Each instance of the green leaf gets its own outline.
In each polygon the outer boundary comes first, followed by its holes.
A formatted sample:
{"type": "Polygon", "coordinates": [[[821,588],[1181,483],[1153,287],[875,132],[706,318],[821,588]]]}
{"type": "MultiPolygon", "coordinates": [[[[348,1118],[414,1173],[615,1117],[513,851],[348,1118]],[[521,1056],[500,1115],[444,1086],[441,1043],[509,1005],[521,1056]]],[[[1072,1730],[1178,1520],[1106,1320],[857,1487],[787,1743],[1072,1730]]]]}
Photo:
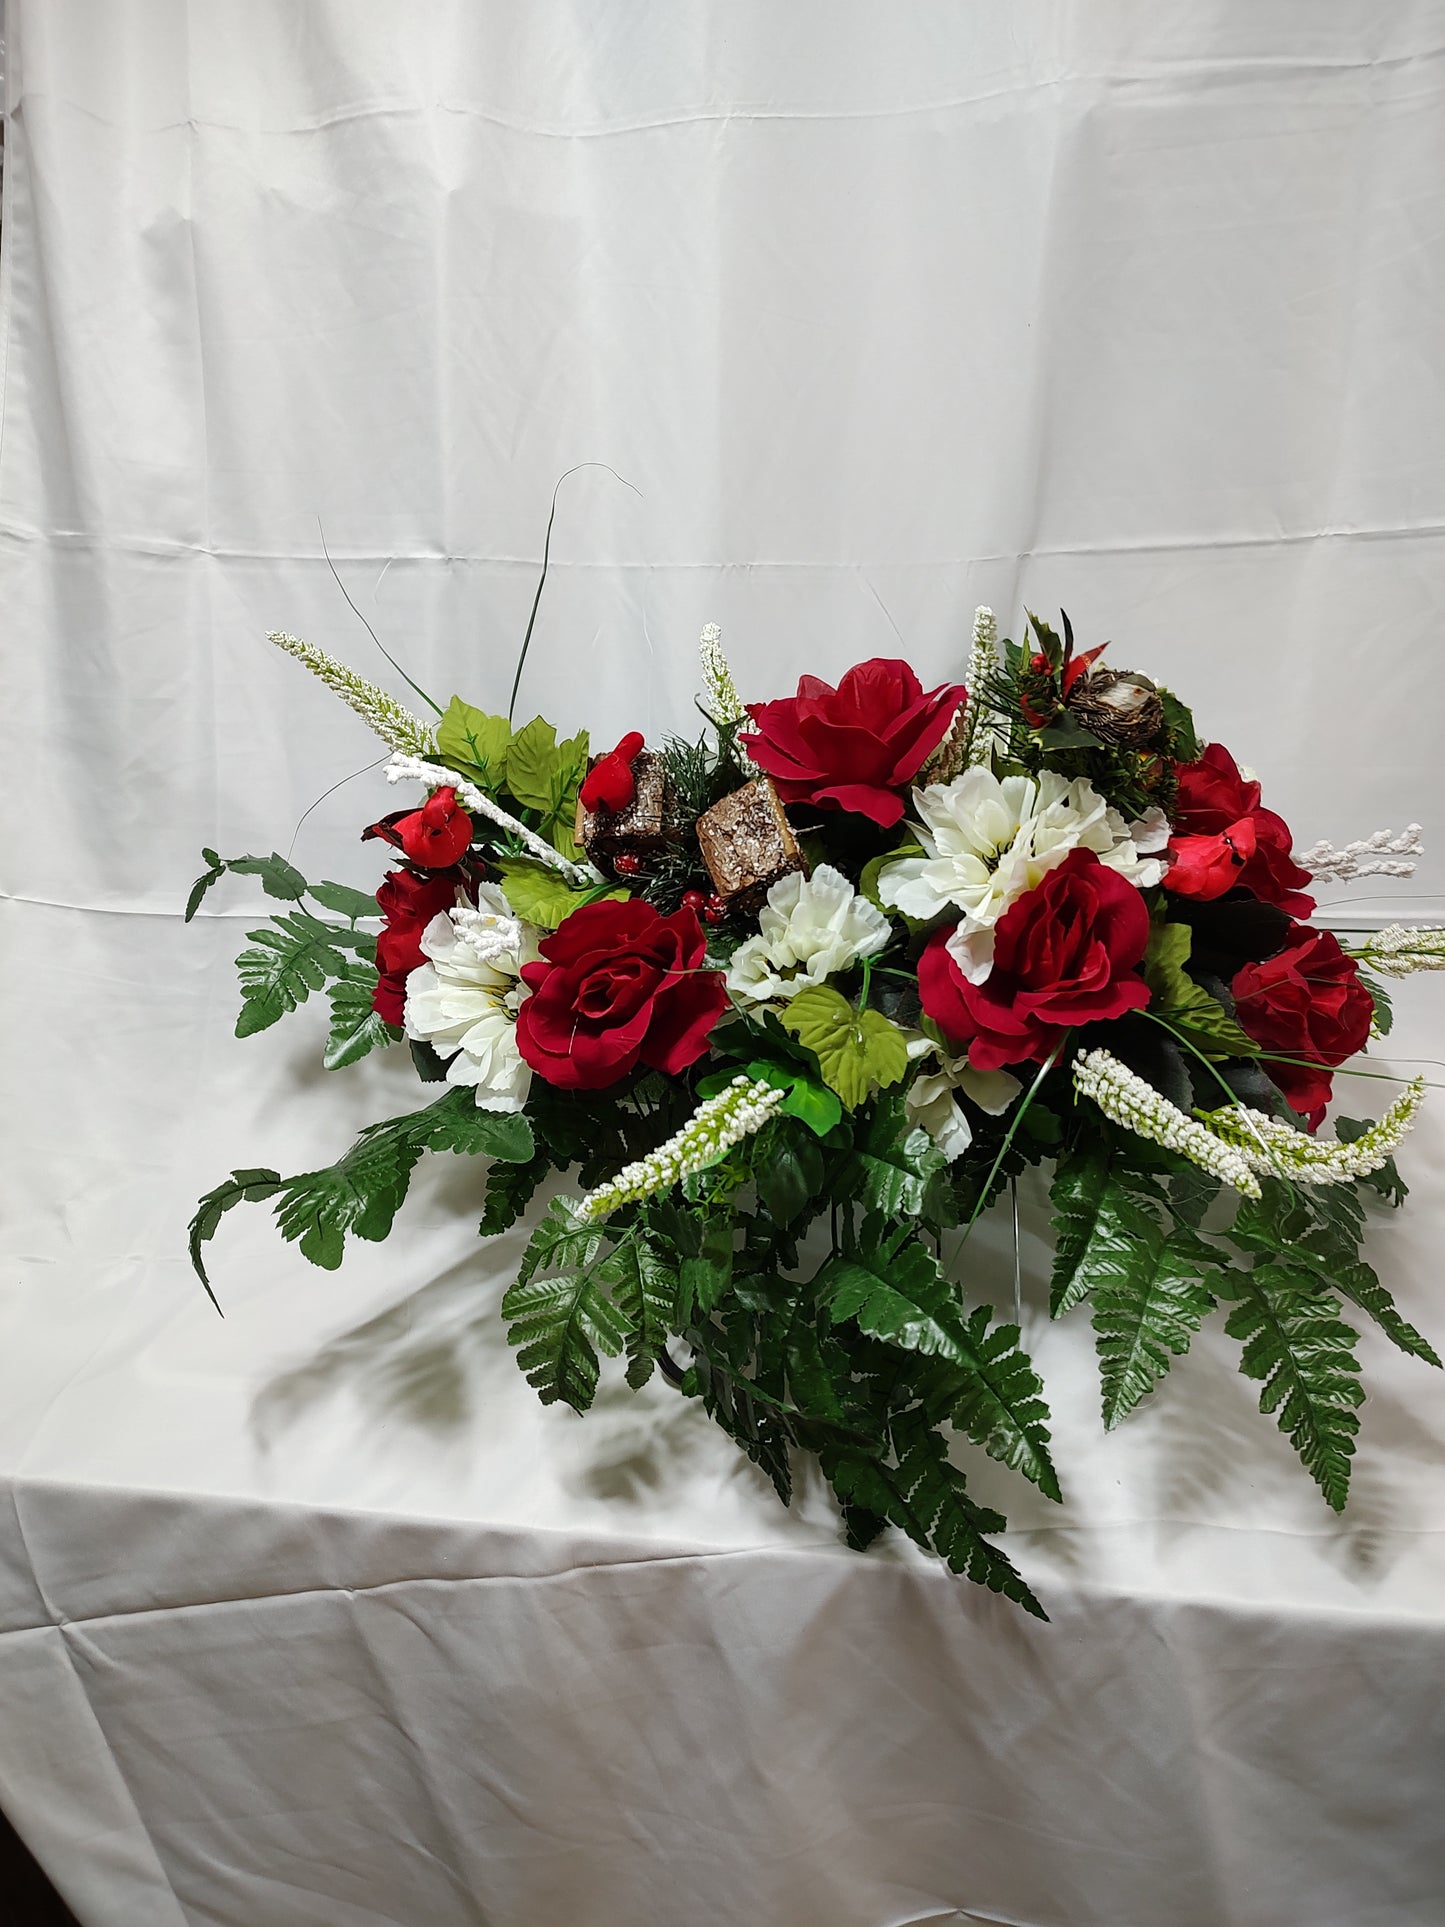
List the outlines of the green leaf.
{"type": "Polygon", "coordinates": [[[1211,1057],[1258,1056],[1260,1048],[1218,1002],[1183,969],[1192,952],[1193,932],[1188,925],[1160,920],[1156,914],[1143,966],[1143,975],[1151,993],[1150,1010],[1205,1055],[1211,1057]]]}
{"type": "Polygon", "coordinates": [[[340,1265],[346,1233],[375,1242],[385,1238],[408,1189],[411,1172],[424,1151],[450,1151],[468,1155],[481,1153],[518,1163],[530,1157],[535,1147],[529,1123],[521,1114],[500,1114],[478,1110],[472,1090],[454,1088],[425,1109],[368,1127],[336,1164],[283,1181],[276,1209],[279,1228],[286,1239],[299,1242],[303,1255],[327,1270],[340,1265]]]}
{"type": "Polygon", "coordinates": [[[668,1337],[678,1289],[678,1277],[649,1241],[637,1233],[628,1236],[603,1262],[598,1276],[612,1288],[616,1303],[630,1328],[626,1339],[628,1384],[636,1390],[648,1382],[668,1337]]]}
{"type": "Polygon", "coordinates": [[[263,1201],[275,1195],[282,1185],[279,1173],[263,1168],[234,1170],[228,1179],[203,1196],[190,1223],[188,1245],[191,1262],[208,1295],[220,1311],[201,1256],[201,1245],[213,1238],[223,1214],[241,1202],[263,1201]]]}
{"type": "Polygon", "coordinates": [[[507,788],[520,804],[541,813],[541,829],[562,853],[570,855],[575,847],[573,831],[577,793],[586,774],[588,741],[584,731],[558,745],[553,726],[538,716],[514,736],[507,757],[507,788]]]}
{"type": "Polygon", "coordinates": [[[371,1008],[378,977],[375,968],[353,964],[347,966],[347,975],[328,987],[327,993],[331,1008],[331,1024],[328,1042],[323,1058],[324,1069],[333,1070],[358,1061],[372,1050],[401,1040],[404,1032],[399,1028],[386,1022],[371,1008]]]}
{"type": "Polygon", "coordinates": [[[517,1279],[504,1296],[501,1309],[508,1326],[509,1342],[518,1348],[518,1363],[544,1403],[564,1402],[580,1413],[587,1410],[595,1394],[599,1371],[598,1350],[615,1357],[622,1349],[630,1330],[630,1321],[602,1288],[599,1260],[603,1239],[599,1228],[578,1218],[574,1201],[556,1198],[530,1240],[517,1279]]]}
{"type": "Polygon", "coordinates": [[[896,1416],[890,1428],[898,1461],[896,1465],[852,1451],[826,1450],[820,1454],[826,1474],[843,1505],[889,1520],[920,1545],[936,1552],[955,1572],[1010,1598],[1040,1620],[1048,1616],[1010,1560],[984,1535],[1004,1529],[1006,1522],[995,1512],[977,1505],[968,1495],[963,1474],[948,1461],[946,1443],[930,1428],[924,1414],[913,1410],[896,1416]]]}
{"type": "Polygon", "coordinates": [[[1171,755],[1180,762],[1196,761],[1202,752],[1202,746],[1197,735],[1191,710],[1176,696],[1163,686],[1159,686],[1158,693],[1163,710],[1165,725],[1169,738],[1171,755]]]}
{"type": "Polygon", "coordinates": [[[1111,1278],[1121,1244],[1136,1236],[1148,1237],[1154,1222],[1150,1206],[1161,1201],[1155,1181],[1139,1172],[1114,1172],[1105,1146],[1093,1141],[1058,1163],[1051,1191],[1055,1247],[1050,1306],[1051,1316],[1058,1319],[1089,1295],[1098,1282],[1111,1278]]]}
{"type": "Polygon", "coordinates": [[[374,896],[346,885],[327,881],[307,886],[307,894],[324,907],[355,922],[360,919],[379,917],[380,911],[374,896]]]}
{"type": "Polygon", "coordinates": [[[487,1175],[485,1204],[479,1226],[481,1236],[494,1236],[510,1228],[523,1213],[539,1185],[552,1167],[552,1161],[545,1150],[539,1150],[533,1157],[521,1163],[495,1163],[487,1175]]]}
{"type": "Polygon", "coordinates": [[[194,917],[208,891],[225,873],[225,863],[213,851],[203,850],[202,855],[210,867],[194,883],[187,899],[183,921],[188,924],[194,917]]]}
{"type": "Polygon", "coordinates": [[[274,851],[267,857],[246,856],[225,861],[224,867],[234,874],[254,875],[258,877],[266,894],[276,899],[298,901],[305,895],[307,887],[304,877],[295,867],[274,851]]]}
{"type": "Polygon", "coordinates": [[[337,945],[337,937],[357,934],[341,931],[301,910],[279,916],[269,925],[246,933],[255,948],[244,951],[236,961],[244,1003],[236,1025],[236,1035],[241,1038],[271,1026],[284,1014],[296,1008],[329,979],[345,977],[348,967],[337,945]]]}
{"type": "Polygon", "coordinates": [[[913,1227],[905,1224],[887,1231],[880,1217],[865,1220],[856,1254],[833,1256],[824,1266],[819,1281],[829,1290],[834,1320],[852,1320],[865,1332],[902,1350],[947,1358],[957,1364],[969,1363],[974,1349],[955,1293],[932,1256],[917,1240],[913,1227]]]}
{"type": "Polygon", "coordinates": [[[1374,1031],[1382,1039],[1390,1034],[1394,1022],[1393,1001],[1389,993],[1376,977],[1366,974],[1363,970],[1359,972],[1359,981],[1374,1003],[1374,1031]]]}
{"type": "Polygon", "coordinates": [[[899,1101],[880,1100],[859,1138],[856,1153],[846,1175],[866,1211],[878,1211],[890,1217],[917,1217],[923,1212],[925,1193],[932,1178],[948,1162],[927,1131],[920,1128],[909,1129],[899,1101]]]}
{"type": "Polygon", "coordinates": [[[698,1246],[696,1253],[684,1256],[680,1265],[677,1321],[680,1325],[690,1322],[696,1310],[706,1314],[718,1305],[732,1282],[735,1221],[731,1212],[711,1212],[700,1220],[697,1230],[698,1246]]]}
{"type": "Polygon", "coordinates": [[[508,751],[512,733],[505,718],[490,715],[468,704],[455,694],[436,726],[439,757],[450,764],[476,773],[481,788],[494,794],[502,788],[507,778],[508,751]]]}
{"type": "Polygon", "coordinates": [[[516,915],[544,929],[556,929],[574,910],[592,902],[627,900],[629,892],[621,887],[605,891],[571,888],[557,871],[521,858],[502,858],[496,862],[504,880],[504,894],[516,915]]]}
{"type": "Polygon", "coordinates": [[[1346,1500],[1362,1393],[1354,1351],[1355,1335],[1338,1317],[1339,1301],[1325,1291],[1303,1287],[1301,1273],[1267,1262],[1250,1271],[1229,1272],[1219,1290],[1236,1303],[1226,1322],[1226,1333],[1244,1344],[1240,1368],[1246,1376],[1263,1382],[1259,1409],[1273,1414],[1333,1510],[1342,1510],[1346,1500]]]}
{"type": "Polygon", "coordinates": [[[953,1396],[949,1414],[952,1424],[995,1459],[1024,1475],[1052,1500],[1063,1502],[1057,1476],[1049,1451],[1048,1408],[1042,1397],[1043,1387],[1027,1354],[1021,1348],[1019,1327],[1009,1322],[990,1326],[995,1314],[990,1306],[978,1307],[967,1319],[968,1354],[961,1375],[948,1374],[953,1396]]]}
{"type": "Polygon", "coordinates": [[[1205,1248],[1189,1234],[1176,1241],[1167,1240],[1161,1227],[1151,1217],[1148,1233],[1119,1252],[1109,1273],[1099,1278],[1092,1291],[1092,1317],[1099,1357],[1104,1427],[1111,1431],[1166,1375],[1174,1357],[1183,1355],[1215,1300],[1199,1279],[1205,1248]]]}
{"type": "Polygon", "coordinates": [[[769,1124],[754,1142],[752,1168],[759,1198],[777,1225],[791,1225],[822,1190],[824,1178],[823,1153],[807,1128],[796,1123],[774,1123],[769,1124]]]}
{"type": "Polygon", "coordinates": [[[895,1023],[873,1010],[858,1011],[836,991],[825,985],[812,987],[796,996],[781,1014],[781,1022],[816,1056],[824,1080],[850,1110],[864,1102],[874,1085],[885,1087],[899,1082],[908,1070],[905,1036],[895,1023]]]}

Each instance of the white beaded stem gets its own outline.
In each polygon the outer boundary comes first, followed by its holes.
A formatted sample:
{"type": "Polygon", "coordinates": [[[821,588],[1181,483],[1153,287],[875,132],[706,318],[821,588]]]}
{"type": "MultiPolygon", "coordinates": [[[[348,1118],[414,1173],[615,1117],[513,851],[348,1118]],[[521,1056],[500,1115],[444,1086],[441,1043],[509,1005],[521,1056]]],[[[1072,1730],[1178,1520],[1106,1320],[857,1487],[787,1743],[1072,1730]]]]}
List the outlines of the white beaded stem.
{"type": "Polygon", "coordinates": [[[674,1136],[647,1156],[624,1167],[614,1178],[586,1195],[577,1207],[580,1218],[597,1222],[623,1206],[667,1190],[686,1177],[706,1167],[742,1139],[761,1129],[785,1098],[787,1092],[741,1073],[721,1092],[703,1103],[674,1136]]]}
{"type": "Polygon", "coordinates": [[[460,802],[469,812],[481,815],[516,836],[539,862],[559,872],[575,887],[584,888],[600,880],[589,867],[571,862],[465,778],[442,766],[413,755],[396,754],[389,760],[384,773],[389,783],[412,779],[432,789],[448,786],[453,788],[460,802]]]}
{"type": "Polygon", "coordinates": [[[433,729],[377,685],[371,683],[321,649],[286,632],[268,632],[268,640],[303,664],[356,712],[390,749],[404,754],[427,755],[435,752],[436,741],[433,729]]]}
{"type": "Polygon", "coordinates": [[[1413,1126],[1425,1097],[1426,1085],[1423,1077],[1414,1080],[1381,1118],[1350,1143],[1315,1139],[1280,1121],[1252,1114],[1246,1123],[1233,1107],[1202,1115],[1203,1123],[1233,1144],[1254,1170],[1311,1185],[1339,1184],[1366,1177],[1379,1170],[1394,1153],[1413,1126]]]}
{"type": "Polygon", "coordinates": [[[1402,978],[1420,971],[1445,971],[1445,927],[1411,927],[1395,924],[1383,929],[1355,948],[1352,953],[1360,963],[1380,975],[1402,978]]]}
{"type": "Polygon", "coordinates": [[[997,624],[993,611],[984,604],[975,610],[972,647],[967,675],[968,698],[963,715],[963,729],[955,755],[960,767],[970,766],[988,761],[992,747],[994,734],[992,722],[986,720],[979,693],[997,668],[997,624]]]}
{"type": "Polygon", "coordinates": [[[1140,1136],[1182,1156],[1249,1197],[1260,1197],[1260,1186],[1248,1159],[1236,1146],[1223,1142],[1203,1122],[1187,1115],[1109,1053],[1097,1048],[1075,1058],[1073,1080],[1078,1093],[1091,1099],[1108,1118],[1140,1136]]]}

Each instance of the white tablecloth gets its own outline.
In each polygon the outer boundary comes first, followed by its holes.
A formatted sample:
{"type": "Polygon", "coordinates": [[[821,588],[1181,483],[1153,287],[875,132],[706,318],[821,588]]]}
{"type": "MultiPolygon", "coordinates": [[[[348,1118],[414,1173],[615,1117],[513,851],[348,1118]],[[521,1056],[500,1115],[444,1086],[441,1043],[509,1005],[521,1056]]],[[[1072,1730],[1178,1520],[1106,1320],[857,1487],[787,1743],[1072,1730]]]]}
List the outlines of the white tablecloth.
{"type": "MultiPolygon", "coordinates": [[[[504,707],[553,480],[575,460],[609,461],[644,499],[594,469],[569,481],[523,703],[602,737],[687,723],[697,627],[718,619],[749,691],[901,647],[927,675],[955,664],[973,604],[1067,606],[1084,636],[1179,684],[1310,841],[1420,818],[1433,839],[1414,894],[1354,885],[1361,917],[1440,908],[1445,830],[1435,799],[1445,428],[1437,318],[1445,272],[1445,13],[1439,6],[825,8],[302,5],[10,0],[0,577],[5,623],[5,1278],[0,1290],[0,1799],[87,1927],[530,1927],[557,1922],[879,1927],[954,1919],[1092,1927],[1432,1927],[1445,1913],[1441,1379],[1367,1335],[1364,1427],[1350,1512],[1332,1519],[1213,1332],[1121,1433],[1101,1438],[1087,1321],[1047,1325],[1037,1195],[1025,1216],[1026,1332],[1048,1384],[1067,1505],[1053,1509],[991,1465],[977,1475],[1053,1620],[1043,1627],[896,1545],[848,1555],[815,1488],[791,1512],[665,1384],[635,1398],[611,1378],[588,1421],[536,1405],[501,1337],[496,1305],[521,1239],[476,1245],[477,1172],[449,1157],[422,1170],[391,1242],[315,1272],[255,1209],[228,1217],[212,1251],[224,1322],[206,1304],[182,1250],[192,1201],[233,1166],[312,1167],[419,1094],[395,1059],[323,1074],[314,1013],[237,1044],[231,962],[260,900],[232,881],[188,931],[178,917],[200,848],[285,850],[300,811],[375,746],[258,636],[283,624],[386,674],[320,560],[316,518],[354,595],[419,682],[504,707]]],[[[1407,1313],[1440,1344],[1445,1106],[1403,1160],[1417,1195],[1373,1234],[1372,1255],[1407,1313]]],[[[353,839],[389,797],[363,776],[309,817],[294,850],[307,874],[372,884],[378,865],[353,839]]],[[[1398,1069],[1441,1053],[1445,989],[1427,978],[1401,988],[1398,1069]]],[[[1005,1234],[991,1222],[971,1247],[970,1294],[1008,1293],[1005,1234]]]]}

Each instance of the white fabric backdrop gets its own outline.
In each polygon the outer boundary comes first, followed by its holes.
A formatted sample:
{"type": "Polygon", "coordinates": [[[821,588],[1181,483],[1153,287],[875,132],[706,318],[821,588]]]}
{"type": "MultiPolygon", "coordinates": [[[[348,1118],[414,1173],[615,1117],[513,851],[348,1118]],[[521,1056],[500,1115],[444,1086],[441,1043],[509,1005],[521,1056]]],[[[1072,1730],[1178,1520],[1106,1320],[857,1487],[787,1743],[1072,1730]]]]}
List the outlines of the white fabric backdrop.
{"type": "MultiPolygon", "coordinates": [[[[10,0],[0,530],[5,649],[6,1277],[0,1291],[0,1797],[88,1927],[687,1923],[846,1927],[957,1919],[1118,1927],[1402,1927],[1441,1918],[1442,1433],[1438,1380],[1366,1339],[1370,1395],[1351,1513],[1331,1520],[1214,1337],[1122,1435],[1099,1438],[1088,1331],[1042,1318],[1043,1243],[1026,1242],[1026,1325],[1048,1381],[1069,1505],[1058,1514],[984,1472],[1055,1623],[1041,1628],[901,1551],[846,1557],[816,1494],[787,1516],[693,1408],[611,1387],[587,1426],[532,1402],[495,1320],[511,1247],[479,1257],[466,1171],[428,1171],[391,1242],[324,1276],[238,1213],[215,1248],[224,1325],[206,1307],[180,1249],[193,1199],[233,1164],[315,1165],[415,1093],[397,1062],[324,1077],[309,1015],[237,1045],[230,962],[258,900],[230,883],[189,931],[178,916],[201,847],[285,850],[303,808],[374,753],[366,732],[260,639],[281,624],[384,672],[319,557],[318,523],[355,598],[423,685],[504,707],[553,480],[575,461],[607,461],[568,480],[523,703],[603,737],[687,723],[698,626],[717,619],[749,691],[897,650],[934,678],[957,666],[973,605],[1068,607],[1082,634],[1188,691],[1308,842],[1420,819],[1432,846],[1405,909],[1442,911],[1445,823],[1437,803],[1445,466],[1445,8],[1438,4],[981,5],[382,4],[380,0],[10,0]]],[[[1408,1314],[1440,1340],[1441,1121],[1431,1119],[1409,1153],[1413,1210],[1381,1227],[1373,1253],[1408,1314]]],[[[347,785],[307,818],[294,852],[309,875],[376,881],[355,829],[390,800],[375,775],[347,785]]],[[[1442,1055],[1438,986],[1404,991],[1401,1057],[1442,1055]]],[[[972,1288],[997,1296],[1004,1242],[989,1228],[972,1288]]]]}

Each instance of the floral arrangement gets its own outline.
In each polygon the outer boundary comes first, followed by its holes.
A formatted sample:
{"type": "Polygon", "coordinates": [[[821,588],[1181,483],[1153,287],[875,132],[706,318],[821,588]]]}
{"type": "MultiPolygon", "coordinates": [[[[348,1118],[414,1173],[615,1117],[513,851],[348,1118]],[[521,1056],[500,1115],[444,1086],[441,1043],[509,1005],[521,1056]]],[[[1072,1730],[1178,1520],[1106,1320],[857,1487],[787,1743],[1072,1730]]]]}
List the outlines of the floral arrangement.
{"type": "Polygon", "coordinates": [[[1092,1316],[1107,1428],[1147,1397],[1217,1309],[1247,1374],[1332,1507],[1344,1506],[1362,1395],[1352,1319],[1363,1312],[1404,1352],[1441,1364],[1359,1254],[1368,1197],[1404,1198],[1393,1155],[1424,1097],[1417,1079],[1372,1123],[1325,1118],[1336,1073],[1391,1023],[1383,979],[1445,967],[1445,931],[1390,928],[1349,948],[1312,922],[1311,869],[1325,877],[1408,873],[1419,830],[1294,855],[1290,831],[1226,748],[1201,741],[1183,701],[1031,616],[1024,643],[1001,641],[981,608],[964,680],[926,690],[904,661],[875,659],[771,701],[741,701],[713,626],[701,635],[703,734],[649,748],[636,732],[599,757],[539,717],[518,728],[455,697],[428,722],[321,651],[282,633],[272,637],[351,705],[392,751],[386,777],[421,797],[362,831],[390,867],[374,894],[305,878],[281,856],[224,859],[208,849],[186,916],[227,872],[251,875],[285,905],[241,954],[239,1036],[262,1030],[324,988],[330,1006],[329,1069],[392,1048],[437,1092],[429,1103],[369,1128],[336,1163],[298,1176],[239,1169],[200,1202],[189,1248],[207,1290],[202,1247],[234,1204],[266,1199],[309,1261],[334,1268],[348,1238],[385,1239],[424,1152],[476,1156],[481,1235],[506,1232],[556,1173],[501,1311],[539,1397],[587,1410],[604,1355],[622,1355],[633,1388],[658,1371],[713,1418],[789,1500],[797,1454],[815,1455],[857,1548],[890,1525],[1035,1614],[1042,1608],[995,1538],[1006,1521],[970,1496],[959,1446],[968,1441],[1060,1500],[1043,1391],[1012,1319],[985,1303],[966,1248],[972,1226],[1028,1165],[1050,1164],[1056,1242],[1050,1312],[1092,1316]]]}

